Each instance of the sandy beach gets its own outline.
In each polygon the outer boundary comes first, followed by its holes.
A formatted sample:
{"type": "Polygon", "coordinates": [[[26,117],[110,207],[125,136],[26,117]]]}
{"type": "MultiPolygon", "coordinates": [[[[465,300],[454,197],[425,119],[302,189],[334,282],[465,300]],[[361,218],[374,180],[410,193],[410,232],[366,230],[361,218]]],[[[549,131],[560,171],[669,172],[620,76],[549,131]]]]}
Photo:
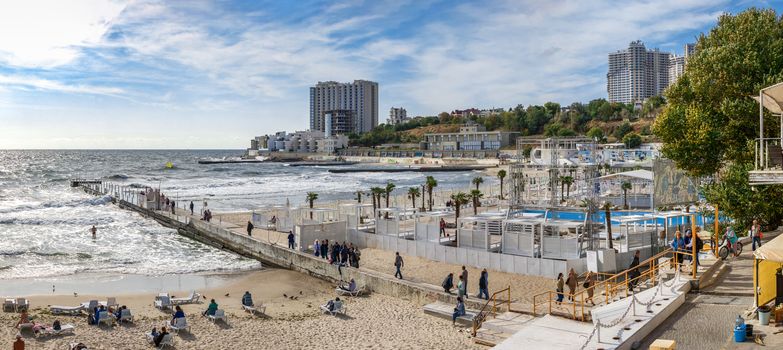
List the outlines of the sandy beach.
{"type": "MultiPolygon", "coordinates": [[[[470,339],[467,330],[452,326],[450,321],[425,315],[418,305],[378,294],[346,300],[347,316],[332,317],[321,313],[317,307],[334,297],[334,286],[320,280],[287,270],[271,269],[244,274],[221,287],[200,291],[207,298],[214,298],[229,316],[229,325],[215,324],[200,316],[207,303],[183,306],[192,330],[175,336],[175,347],[179,349],[294,349],[318,347],[327,344],[340,344],[354,348],[381,349],[433,349],[478,348],[470,339]],[[252,292],[255,302],[267,305],[267,316],[251,316],[241,310],[240,299],[245,290],[252,292]]],[[[47,310],[47,305],[75,305],[92,299],[105,300],[106,296],[78,295],[54,295],[28,296],[31,302],[31,313],[35,322],[50,324],[56,319],[76,326],[75,334],[56,337],[35,337],[30,333],[24,332],[27,349],[66,349],[70,343],[81,342],[93,349],[144,349],[152,347],[146,343],[144,334],[153,328],[162,326],[172,317],[169,312],[159,311],[152,306],[154,293],[116,295],[118,303],[131,309],[135,319],[132,325],[104,326],[99,327],[87,325],[86,316],[51,316],[47,310]]],[[[18,331],[14,328],[19,314],[3,312],[0,316],[0,336],[9,346],[18,331]]],[[[189,291],[170,291],[173,295],[184,296],[189,291]]]]}

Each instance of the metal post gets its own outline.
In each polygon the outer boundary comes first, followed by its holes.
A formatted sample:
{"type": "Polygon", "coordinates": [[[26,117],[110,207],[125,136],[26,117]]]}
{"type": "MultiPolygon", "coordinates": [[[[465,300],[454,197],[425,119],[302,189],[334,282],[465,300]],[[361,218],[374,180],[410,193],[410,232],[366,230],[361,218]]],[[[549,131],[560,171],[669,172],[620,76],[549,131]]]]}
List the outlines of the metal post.
{"type": "Polygon", "coordinates": [[[697,255],[698,253],[696,247],[696,234],[697,236],[696,228],[695,215],[691,215],[691,231],[692,235],[691,239],[692,251],[691,263],[692,269],[692,278],[695,279],[697,272],[697,255]]]}
{"type": "Polygon", "coordinates": [[[713,252],[716,258],[718,257],[718,250],[717,248],[719,236],[719,210],[718,205],[715,205],[715,210],[714,231],[714,240],[712,244],[711,244],[713,252]]]}
{"type": "Polygon", "coordinates": [[[759,126],[760,136],[759,140],[760,152],[760,159],[762,163],[763,168],[766,169],[766,158],[764,152],[764,140],[763,121],[764,123],[763,116],[763,105],[764,101],[763,88],[759,93],[759,126]]]}

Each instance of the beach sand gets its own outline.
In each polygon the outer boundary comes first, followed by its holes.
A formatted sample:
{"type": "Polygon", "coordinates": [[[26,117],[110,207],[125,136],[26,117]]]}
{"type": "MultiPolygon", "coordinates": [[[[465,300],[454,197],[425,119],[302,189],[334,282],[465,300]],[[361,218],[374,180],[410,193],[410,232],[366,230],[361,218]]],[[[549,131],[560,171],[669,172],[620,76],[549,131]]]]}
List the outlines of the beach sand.
{"type": "MultiPolygon", "coordinates": [[[[201,291],[208,298],[214,298],[229,316],[229,325],[215,324],[200,316],[207,303],[182,306],[193,329],[175,336],[175,348],[180,349],[293,349],[318,348],[338,344],[352,348],[383,349],[427,349],[480,348],[471,341],[467,329],[452,326],[450,321],[426,315],[419,307],[408,302],[377,294],[368,297],[346,298],[347,316],[332,317],[321,313],[318,306],[334,297],[334,286],[320,280],[287,270],[270,269],[249,273],[234,279],[223,286],[201,291]],[[267,304],[267,316],[251,316],[241,310],[240,299],[246,289],[252,293],[256,303],[267,304]],[[297,300],[286,299],[283,294],[296,296],[297,300]]],[[[34,321],[50,325],[56,318],[64,324],[70,323],[76,326],[75,334],[56,337],[37,337],[25,332],[26,349],[67,349],[69,343],[82,342],[92,349],[146,349],[152,347],[146,343],[144,334],[153,328],[163,326],[171,317],[170,313],[157,310],[152,305],[154,294],[116,295],[118,303],[129,306],[135,318],[133,325],[105,326],[87,326],[86,316],[53,316],[48,314],[47,305],[75,305],[92,299],[105,300],[107,296],[68,295],[29,296],[34,321]]],[[[0,339],[10,347],[17,331],[14,327],[19,316],[14,313],[0,313],[0,339]]],[[[186,296],[190,291],[170,291],[173,295],[186,296]]]]}

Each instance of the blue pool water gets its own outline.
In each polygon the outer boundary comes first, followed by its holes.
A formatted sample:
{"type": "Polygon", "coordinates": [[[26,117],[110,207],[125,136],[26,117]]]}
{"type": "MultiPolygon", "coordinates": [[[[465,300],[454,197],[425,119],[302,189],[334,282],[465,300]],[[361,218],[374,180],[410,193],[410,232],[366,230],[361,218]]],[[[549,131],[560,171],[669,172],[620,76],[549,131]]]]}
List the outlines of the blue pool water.
{"type": "MultiPolygon", "coordinates": [[[[579,211],[551,211],[531,209],[527,209],[522,212],[528,213],[545,215],[547,219],[554,219],[574,221],[584,221],[587,213],[579,211]]],[[[625,216],[636,216],[652,214],[654,212],[648,211],[612,211],[611,214],[612,221],[617,218],[625,216]]],[[[703,216],[699,213],[694,213],[697,225],[701,226],[714,224],[714,216],[703,216]]],[[[605,212],[602,210],[593,215],[592,221],[604,223],[606,218],[605,212]]],[[[665,219],[651,219],[644,222],[653,225],[657,221],[658,225],[663,225],[665,219]]],[[[682,219],[680,218],[670,219],[670,225],[680,224],[682,219]]],[[[719,221],[722,222],[730,221],[730,219],[722,215],[719,215],[719,221]]]]}

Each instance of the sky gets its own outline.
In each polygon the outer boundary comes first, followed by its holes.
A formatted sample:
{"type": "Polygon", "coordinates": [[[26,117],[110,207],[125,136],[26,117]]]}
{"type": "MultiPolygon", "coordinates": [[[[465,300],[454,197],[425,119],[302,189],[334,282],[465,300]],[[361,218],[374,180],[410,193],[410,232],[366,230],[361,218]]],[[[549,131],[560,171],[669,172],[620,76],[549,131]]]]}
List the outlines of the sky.
{"type": "Polygon", "coordinates": [[[60,1],[23,0],[0,2],[0,149],[247,149],[251,137],[281,131],[307,130],[309,123],[309,87],[320,81],[376,80],[379,84],[379,121],[384,122],[392,105],[406,108],[409,116],[430,115],[461,108],[504,108],[555,101],[564,104],[606,97],[607,53],[626,48],[629,42],[640,39],[650,48],[682,54],[682,46],[714,26],[720,13],[736,13],[748,7],[771,7],[769,1],[684,0],[462,1],[457,0],[235,1],[134,1],[90,0],[60,1]]]}

